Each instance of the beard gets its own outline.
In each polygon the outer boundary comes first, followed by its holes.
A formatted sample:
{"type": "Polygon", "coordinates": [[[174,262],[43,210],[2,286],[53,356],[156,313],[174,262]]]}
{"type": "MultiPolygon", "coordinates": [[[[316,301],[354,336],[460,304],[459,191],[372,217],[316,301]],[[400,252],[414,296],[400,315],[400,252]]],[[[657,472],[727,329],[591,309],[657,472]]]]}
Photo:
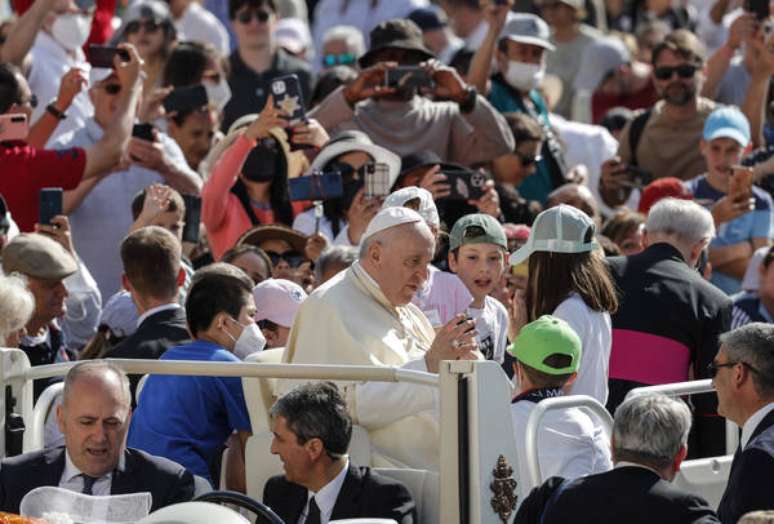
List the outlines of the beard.
{"type": "Polygon", "coordinates": [[[667,85],[662,92],[662,98],[668,103],[677,106],[682,106],[686,105],[694,99],[696,94],[696,87],[693,85],[687,85],[681,82],[674,82],[667,85]]]}

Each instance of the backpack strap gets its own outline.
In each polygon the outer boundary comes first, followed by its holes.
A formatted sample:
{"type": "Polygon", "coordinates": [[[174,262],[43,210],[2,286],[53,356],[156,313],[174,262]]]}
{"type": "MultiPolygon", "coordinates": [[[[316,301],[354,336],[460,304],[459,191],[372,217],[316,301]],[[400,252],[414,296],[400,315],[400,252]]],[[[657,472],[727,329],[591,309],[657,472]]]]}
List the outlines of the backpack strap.
{"type": "Polygon", "coordinates": [[[642,137],[643,132],[652,113],[652,109],[642,112],[633,119],[630,125],[629,135],[630,155],[630,165],[636,166],[638,165],[637,152],[637,148],[642,137]]]}

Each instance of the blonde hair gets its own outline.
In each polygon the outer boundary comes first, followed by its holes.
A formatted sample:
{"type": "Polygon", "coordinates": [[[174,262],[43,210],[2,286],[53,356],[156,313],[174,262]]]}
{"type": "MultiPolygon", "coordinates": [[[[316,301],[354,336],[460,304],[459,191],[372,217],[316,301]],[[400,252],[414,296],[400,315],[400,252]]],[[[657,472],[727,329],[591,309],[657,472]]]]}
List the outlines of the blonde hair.
{"type": "Polygon", "coordinates": [[[17,273],[8,276],[0,275],[0,343],[5,346],[10,335],[24,327],[30,319],[35,309],[35,301],[33,295],[27,288],[26,279],[17,273]]]}

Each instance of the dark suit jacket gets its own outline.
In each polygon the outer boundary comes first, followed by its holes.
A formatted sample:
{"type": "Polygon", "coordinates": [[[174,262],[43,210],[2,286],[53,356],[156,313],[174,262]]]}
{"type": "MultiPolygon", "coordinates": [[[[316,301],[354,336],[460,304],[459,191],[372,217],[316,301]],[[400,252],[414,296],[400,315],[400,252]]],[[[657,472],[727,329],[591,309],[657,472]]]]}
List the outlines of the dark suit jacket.
{"type": "Polygon", "coordinates": [[[771,411],[754,430],[744,450],[737,451],[733,461],[726,489],[718,508],[718,514],[722,523],[736,523],[739,518],[749,511],[774,509],[774,489],[771,484],[774,479],[774,411],[771,411]]]}
{"type": "MultiPolygon", "coordinates": [[[[139,450],[128,448],[125,451],[125,462],[123,470],[114,471],[111,486],[111,494],[115,495],[150,492],[152,496],[152,511],[170,505],[191,500],[194,495],[194,479],[192,474],[176,463],[164,458],[151,455],[139,450]]],[[[30,491],[41,486],[58,486],[65,464],[65,447],[59,447],[20,455],[4,460],[0,464],[0,511],[18,513],[21,500],[30,491]]]]}
{"type": "Polygon", "coordinates": [[[714,512],[703,498],[680,491],[651,471],[637,467],[621,467],[610,471],[581,478],[563,484],[561,490],[553,500],[549,500],[561,479],[553,477],[531,492],[518,511],[514,524],[538,524],[545,510],[543,524],[562,524],[570,522],[574,524],[707,524],[719,522],[714,512]]]}
{"type": "MultiPolygon", "coordinates": [[[[413,524],[417,521],[415,504],[407,488],[400,482],[379,475],[367,468],[350,465],[332,513],[331,520],[353,518],[382,518],[393,519],[401,524],[413,524]]],[[[287,523],[294,523],[298,521],[307,502],[307,489],[299,485],[287,481],[285,477],[280,475],[271,478],[264,487],[263,502],[270,507],[287,523]]]]}
{"type": "MultiPolygon", "coordinates": [[[[158,359],[168,349],[191,341],[187,326],[185,310],[181,308],[161,311],[146,318],[135,332],[105,354],[105,358],[150,359],[158,359]]],[[[136,387],[141,375],[129,375],[132,397],[134,399],[136,387]]]]}

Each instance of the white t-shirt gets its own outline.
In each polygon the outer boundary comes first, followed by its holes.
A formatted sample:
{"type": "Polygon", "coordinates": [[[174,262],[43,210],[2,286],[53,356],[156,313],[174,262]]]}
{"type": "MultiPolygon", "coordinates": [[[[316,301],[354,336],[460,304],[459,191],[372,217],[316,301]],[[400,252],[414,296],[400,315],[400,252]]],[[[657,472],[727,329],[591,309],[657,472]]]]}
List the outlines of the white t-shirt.
{"type": "Polygon", "coordinates": [[[442,271],[429,264],[428,269],[428,278],[423,288],[414,295],[411,302],[421,309],[434,328],[438,328],[446,324],[455,316],[465,311],[473,299],[467,288],[457,275],[442,271]]]}
{"type": "Polygon", "coordinates": [[[487,295],[483,309],[477,309],[469,306],[466,313],[476,322],[477,340],[481,352],[487,360],[493,360],[502,364],[507,341],[509,316],[506,308],[497,300],[487,295]]]}
{"type": "MultiPolygon", "coordinates": [[[[612,466],[609,441],[602,427],[585,412],[578,408],[569,408],[549,411],[544,416],[537,440],[538,444],[538,461],[543,481],[553,476],[559,476],[569,480],[610,470],[612,466]]],[[[535,486],[530,480],[527,467],[526,442],[526,428],[528,419],[536,404],[528,400],[520,400],[511,405],[512,420],[516,439],[519,477],[517,479],[520,491],[519,499],[523,500],[535,486]]]]}
{"type": "Polygon", "coordinates": [[[612,335],[611,319],[609,313],[600,313],[589,308],[577,293],[573,293],[556,308],[553,315],[564,320],[573,328],[580,338],[582,343],[582,356],[577,378],[571,387],[570,394],[590,395],[604,405],[608,396],[608,374],[612,335]]]}

